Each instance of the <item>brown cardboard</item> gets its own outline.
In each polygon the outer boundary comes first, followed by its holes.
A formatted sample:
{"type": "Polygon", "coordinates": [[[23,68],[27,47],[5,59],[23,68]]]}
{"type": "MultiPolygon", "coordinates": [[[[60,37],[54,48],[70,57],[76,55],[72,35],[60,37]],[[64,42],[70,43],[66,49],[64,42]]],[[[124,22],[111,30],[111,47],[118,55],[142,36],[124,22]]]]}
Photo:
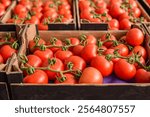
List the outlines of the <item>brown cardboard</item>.
{"type": "MultiPolygon", "coordinates": [[[[143,99],[150,99],[150,83],[146,84],[139,84],[135,83],[131,84],[112,84],[92,85],[83,85],[79,84],[73,85],[65,85],[47,84],[43,85],[33,84],[28,84],[20,83],[20,80],[17,81],[19,82],[14,82],[10,84],[11,90],[11,95],[12,99],[16,100],[20,99],[31,100],[37,99],[42,100],[50,99],[57,100],[63,99],[62,100],[70,99],[74,100],[75,99],[88,99],[88,100],[92,99],[96,100],[100,100],[106,99],[104,100],[110,99],[114,100],[118,99],[122,100],[127,99],[135,100],[136,99],[140,100],[143,99]]],[[[107,32],[107,31],[54,31],[56,32],[50,31],[40,31],[39,33],[41,37],[47,41],[51,35],[63,40],[64,35],[67,39],[67,37],[77,37],[81,34],[93,34],[94,36],[99,37],[103,34],[107,32]]],[[[36,34],[36,27],[33,25],[31,25],[27,28],[25,36],[27,40],[30,40],[34,38],[36,34]]],[[[118,37],[118,38],[124,35],[127,31],[109,31],[111,33],[118,37]]],[[[16,68],[16,73],[14,70],[11,74],[15,75],[16,79],[23,79],[22,78],[23,76],[17,72],[18,71],[16,68]]]]}
{"type": "MultiPolygon", "coordinates": [[[[83,30],[107,30],[108,28],[108,24],[106,23],[83,23],[80,18],[80,12],[79,14],[80,11],[78,5],[78,1],[80,0],[76,0],[76,4],[77,14],[77,19],[78,29],[83,30]]],[[[148,14],[137,0],[137,4],[142,13],[142,15],[145,19],[146,17],[147,22],[150,22],[150,16],[148,14]]],[[[108,3],[110,1],[108,0],[104,0],[108,3]]]]}
{"type": "MultiPolygon", "coordinates": [[[[52,23],[48,24],[48,29],[51,30],[75,30],[76,28],[76,13],[75,4],[75,0],[69,0],[69,2],[72,6],[73,21],[68,24],[69,23],[52,23]]],[[[11,18],[12,16],[12,12],[14,8],[17,4],[17,3],[18,2],[14,1],[9,9],[6,14],[2,17],[1,22],[2,24],[6,24],[7,20],[11,18]]],[[[13,24],[7,24],[10,25],[15,25],[13,24]]],[[[45,1],[47,0],[42,0],[45,1]]]]}

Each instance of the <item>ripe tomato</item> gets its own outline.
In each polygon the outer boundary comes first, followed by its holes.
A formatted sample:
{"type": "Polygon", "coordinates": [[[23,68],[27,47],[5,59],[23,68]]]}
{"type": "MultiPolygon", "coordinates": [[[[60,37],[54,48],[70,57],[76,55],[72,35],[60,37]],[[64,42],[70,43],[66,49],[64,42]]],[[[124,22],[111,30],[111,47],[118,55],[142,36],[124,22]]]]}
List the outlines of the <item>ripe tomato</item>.
{"type": "MultiPolygon", "coordinates": [[[[35,45],[36,47],[36,40],[37,42],[36,38],[30,41],[29,42],[29,49],[31,53],[32,51],[32,54],[35,50],[39,50],[39,48],[37,47],[34,48],[35,45]]],[[[45,46],[46,43],[41,37],[38,41],[38,45],[40,45],[44,44],[45,46]]]]}
{"type": "Polygon", "coordinates": [[[48,77],[46,73],[44,71],[40,70],[34,70],[36,71],[32,74],[28,75],[23,79],[23,83],[31,83],[44,84],[48,84],[48,77]]]}
{"type": "Polygon", "coordinates": [[[74,49],[72,51],[74,55],[76,55],[80,56],[81,53],[84,47],[85,46],[79,45],[76,46],[72,48],[74,49]]]}
{"type": "MultiPolygon", "coordinates": [[[[112,41],[116,40],[116,37],[113,35],[109,33],[105,33],[107,34],[102,35],[100,39],[102,40],[100,41],[111,40],[112,41]]],[[[104,42],[106,43],[102,44],[108,48],[113,45],[113,42],[104,42]]]]}
{"type": "Polygon", "coordinates": [[[117,29],[119,29],[119,23],[117,19],[113,19],[109,21],[108,24],[110,30],[117,29]]]}
{"type": "Polygon", "coordinates": [[[39,23],[38,25],[38,29],[41,30],[48,30],[48,25],[47,24],[39,23]]]}
{"type": "MultiPolygon", "coordinates": [[[[108,55],[109,54],[113,56],[114,54],[114,49],[107,49],[104,53],[104,55],[108,55]]],[[[113,63],[115,63],[121,58],[114,58],[112,59],[113,63]]]]}
{"type": "Polygon", "coordinates": [[[129,50],[127,46],[124,44],[119,44],[118,46],[112,47],[111,48],[111,49],[118,50],[118,53],[122,56],[127,56],[129,54],[129,50]]]}
{"type": "Polygon", "coordinates": [[[81,19],[85,19],[89,20],[93,19],[93,16],[95,15],[91,14],[91,9],[90,8],[82,11],[81,10],[80,17],[81,19]]]}
{"type": "Polygon", "coordinates": [[[1,0],[1,2],[4,6],[6,8],[11,4],[11,0],[1,0]]]}
{"type": "Polygon", "coordinates": [[[147,71],[143,69],[138,69],[136,73],[135,78],[136,83],[150,83],[150,72],[147,71]]]}
{"type": "Polygon", "coordinates": [[[137,7],[134,8],[129,10],[130,13],[133,14],[134,17],[139,18],[141,15],[141,10],[137,7]]]}
{"type": "Polygon", "coordinates": [[[53,57],[53,52],[49,49],[45,49],[47,50],[42,51],[44,50],[36,50],[33,54],[37,56],[43,61],[49,60],[48,59],[53,57]]]}
{"type": "Polygon", "coordinates": [[[134,53],[140,55],[146,60],[147,56],[147,53],[144,47],[140,46],[135,46],[132,51],[132,52],[129,53],[134,53]]]}
{"type": "Polygon", "coordinates": [[[79,80],[79,84],[85,84],[83,83],[90,84],[102,84],[103,82],[103,76],[101,74],[96,68],[92,67],[88,67],[84,69],[81,76],[79,80]]]}
{"type": "Polygon", "coordinates": [[[124,19],[130,19],[129,13],[127,12],[125,12],[119,16],[119,21],[123,20],[124,19]]]}
{"type": "MultiPolygon", "coordinates": [[[[72,45],[79,45],[80,44],[80,40],[77,38],[69,37],[71,38],[67,38],[66,41],[70,41],[68,42],[72,45]]],[[[70,47],[69,50],[73,51],[71,50],[75,47],[70,47]]]]}
{"type": "Polygon", "coordinates": [[[127,43],[133,46],[138,46],[142,44],[144,40],[144,36],[143,32],[139,29],[138,28],[134,28],[130,30],[129,30],[126,35],[126,39],[127,43]]]}
{"type": "Polygon", "coordinates": [[[131,64],[126,61],[128,60],[122,59],[121,59],[117,62],[116,63],[114,66],[114,71],[117,76],[121,79],[124,80],[128,80],[132,79],[135,75],[136,73],[136,69],[134,65],[135,64],[131,64]]]}
{"type": "MultiPolygon", "coordinates": [[[[47,45],[51,45],[62,46],[63,44],[61,40],[56,38],[52,38],[45,44],[47,45]]],[[[51,48],[50,48],[53,52],[54,53],[61,48],[53,47],[51,48]]]]}
{"type": "Polygon", "coordinates": [[[83,0],[79,0],[79,8],[82,10],[84,10],[90,7],[90,3],[91,5],[90,1],[83,0]]]}
{"type": "Polygon", "coordinates": [[[103,77],[108,76],[111,74],[112,74],[113,70],[113,62],[112,61],[108,61],[105,57],[106,56],[97,56],[93,58],[91,62],[91,66],[99,70],[101,73],[103,77]]]}
{"type": "Polygon", "coordinates": [[[57,53],[54,54],[54,57],[58,58],[63,62],[68,58],[74,54],[72,52],[68,50],[64,51],[63,50],[59,50],[55,52],[57,53]]]}
{"type": "MultiPolygon", "coordinates": [[[[51,70],[52,69],[52,70],[63,71],[64,70],[64,65],[61,60],[57,58],[52,58],[49,60],[43,62],[43,65],[42,65],[43,67],[48,67],[49,66],[51,70]],[[50,65],[50,66],[49,65],[50,65]]],[[[53,72],[49,70],[45,70],[45,72],[47,73],[49,80],[55,80],[56,79],[56,74],[57,74],[57,72],[53,72]]]]}
{"type": "Polygon", "coordinates": [[[28,12],[27,11],[26,7],[20,4],[16,5],[16,7],[14,8],[14,12],[15,14],[19,14],[24,12],[28,12]]]}
{"type": "Polygon", "coordinates": [[[12,54],[17,52],[18,51],[14,49],[9,45],[5,45],[3,46],[2,46],[0,50],[0,54],[2,55],[4,62],[4,64],[7,60],[9,58],[13,55],[12,54]]]}
{"type": "Polygon", "coordinates": [[[27,57],[28,59],[27,64],[28,64],[34,67],[40,67],[42,65],[42,61],[38,56],[34,55],[28,55],[27,57]]]}
{"type": "Polygon", "coordinates": [[[121,21],[120,19],[119,25],[121,30],[127,30],[131,29],[131,23],[129,19],[122,19],[121,21]]]}
{"type": "Polygon", "coordinates": [[[5,9],[4,5],[0,3],[0,17],[5,13],[5,9]]]}
{"type": "Polygon", "coordinates": [[[4,61],[2,55],[0,53],[0,63],[3,63],[4,61]]]}
{"type": "Polygon", "coordinates": [[[24,6],[29,10],[31,9],[33,4],[32,3],[30,0],[20,0],[19,3],[20,4],[24,6]]]}
{"type": "Polygon", "coordinates": [[[84,45],[87,44],[96,44],[97,42],[97,40],[95,36],[91,35],[81,35],[80,38],[81,43],[83,43],[84,45]],[[85,43],[86,44],[84,44],[84,43],[85,43]]]}
{"type": "Polygon", "coordinates": [[[65,68],[68,69],[68,65],[67,67],[68,63],[72,63],[73,65],[72,69],[75,70],[81,70],[82,71],[86,66],[86,62],[84,61],[85,60],[78,56],[73,56],[69,57],[69,58],[65,60],[65,68]]]}
{"type": "MultiPolygon", "coordinates": [[[[141,64],[145,65],[146,63],[145,64],[145,59],[142,57],[141,56],[139,60],[141,64]]],[[[141,67],[142,66],[138,65],[138,63],[133,64],[135,65],[136,69],[140,69],[141,67]]]]}
{"type": "Polygon", "coordinates": [[[50,18],[50,21],[54,21],[58,16],[58,14],[55,10],[54,8],[54,10],[50,10],[46,11],[43,15],[43,18],[50,18]]]}
{"type": "Polygon", "coordinates": [[[98,47],[94,44],[90,44],[86,45],[83,49],[81,53],[81,56],[88,64],[95,56],[96,58],[97,52],[98,47]]]}
{"type": "Polygon", "coordinates": [[[67,73],[69,74],[64,74],[64,75],[66,79],[64,81],[60,78],[57,78],[55,81],[56,84],[77,84],[78,83],[77,80],[74,75],[67,73]],[[62,80],[62,81],[61,82],[61,80],[62,80]]]}
{"type": "Polygon", "coordinates": [[[34,24],[39,24],[40,22],[38,17],[34,16],[32,16],[30,20],[26,20],[25,23],[34,24]]]}

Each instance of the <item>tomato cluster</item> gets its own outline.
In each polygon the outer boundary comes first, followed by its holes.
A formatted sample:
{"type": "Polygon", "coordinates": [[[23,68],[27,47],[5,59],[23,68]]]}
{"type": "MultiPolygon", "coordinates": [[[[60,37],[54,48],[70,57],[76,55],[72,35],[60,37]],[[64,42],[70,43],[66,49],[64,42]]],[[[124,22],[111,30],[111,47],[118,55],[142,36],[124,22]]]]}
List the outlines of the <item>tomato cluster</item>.
{"type": "Polygon", "coordinates": [[[6,63],[8,59],[12,56],[12,54],[17,52],[18,46],[19,46],[15,38],[16,37],[11,36],[11,34],[9,33],[7,33],[6,36],[2,37],[0,40],[0,63],[6,63]]]}
{"type": "Polygon", "coordinates": [[[38,24],[39,29],[42,30],[48,30],[48,28],[47,24],[52,23],[61,22],[66,23],[70,23],[72,20],[73,15],[72,17],[71,5],[69,1],[67,0],[48,0],[44,2],[41,0],[37,0],[33,1],[29,0],[20,0],[18,4],[15,7],[13,11],[13,15],[12,18],[7,21],[7,23],[11,23],[20,24],[24,23],[27,24],[38,24]]]}
{"type": "Polygon", "coordinates": [[[9,5],[10,7],[11,1],[12,0],[1,0],[0,3],[0,18],[3,14],[4,15],[5,12],[8,7],[9,5]]]}
{"type": "Polygon", "coordinates": [[[103,34],[98,38],[91,34],[83,34],[78,37],[72,37],[65,39],[59,39],[55,37],[51,37],[49,41],[47,42],[43,39],[39,37],[35,37],[33,40],[29,41],[29,45],[30,55],[20,57],[23,64],[21,68],[24,72],[25,77],[23,80],[24,83],[40,83],[44,84],[52,81],[57,84],[76,84],[80,83],[89,84],[103,84],[105,77],[112,75],[114,73],[120,80],[128,81],[133,79],[137,82],[150,82],[149,76],[147,76],[150,72],[148,72],[149,68],[150,67],[146,67],[147,53],[145,49],[142,45],[144,41],[144,35],[142,31],[137,28],[133,28],[128,31],[124,36],[118,38],[118,37],[108,32],[103,34]]]}
{"type": "Polygon", "coordinates": [[[137,4],[137,1],[135,0],[109,0],[109,4],[108,2],[107,4],[105,0],[79,0],[80,18],[83,20],[88,20],[89,22],[104,23],[108,23],[109,27],[109,29],[113,30],[117,30],[119,29],[123,30],[127,30],[131,28],[131,24],[133,23],[137,23],[146,22],[146,18],[145,20],[143,16],[142,18],[142,14],[140,9],[137,4]]]}

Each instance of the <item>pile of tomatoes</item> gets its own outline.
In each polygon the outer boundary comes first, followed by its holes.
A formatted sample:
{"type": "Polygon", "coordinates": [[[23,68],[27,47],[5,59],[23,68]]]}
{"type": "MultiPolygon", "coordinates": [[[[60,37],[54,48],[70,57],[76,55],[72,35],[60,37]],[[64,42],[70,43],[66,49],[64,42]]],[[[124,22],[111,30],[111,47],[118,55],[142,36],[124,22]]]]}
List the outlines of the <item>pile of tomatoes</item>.
{"type": "Polygon", "coordinates": [[[72,22],[72,18],[73,18],[71,9],[71,5],[69,1],[67,0],[47,0],[44,2],[41,0],[33,0],[35,1],[29,0],[20,0],[18,4],[14,7],[12,18],[7,21],[7,23],[11,23],[20,24],[24,23],[27,24],[38,24],[39,29],[42,30],[48,30],[48,28],[47,24],[52,23],[61,22],[65,23],[69,23],[72,22]]]}
{"type": "Polygon", "coordinates": [[[51,37],[47,42],[39,36],[34,38],[33,40],[29,41],[29,48],[28,46],[30,52],[27,56],[23,55],[20,57],[20,61],[22,61],[21,69],[23,70],[24,76],[23,83],[39,83],[46,84],[50,81],[57,84],[102,84],[106,76],[110,76],[114,73],[119,79],[126,81],[133,80],[138,83],[142,82],[150,82],[149,76],[150,74],[149,69],[146,65],[147,53],[144,47],[142,46],[144,41],[144,35],[142,31],[137,28],[133,28],[128,31],[123,37],[118,37],[108,32],[103,34],[98,38],[91,34],[83,34],[78,37],[74,37],[66,38],[59,39],[55,37],[51,37]]]}
{"type": "Polygon", "coordinates": [[[0,63],[4,63],[5,64],[10,57],[11,59],[11,57],[13,53],[17,53],[17,49],[19,48],[19,45],[16,40],[15,37],[11,36],[11,34],[10,33],[6,33],[6,37],[5,35],[4,37],[0,38],[0,63]]]}
{"type": "Polygon", "coordinates": [[[0,3],[0,17],[3,16],[6,10],[11,4],[11,0],[1,0],[0,3]]]}
{"type": "Polygon", "coordinates": [[[107,2],[106,4],[106,0],[79,0],[80,18],[80,19],[84,20],[88,20],[89,22],[104,23],[108,23],[109,27],[109,29],[113,30],[117,30],[119,29],[123,30],[127,30],[131,28],[131,24],[134,23],[139,23],[146,22],[146,20],[143,16],[142,18],[142,13],[140,9],[137,4],[137,1],[135,0],[109,0],[108,4],[107,2]]]}

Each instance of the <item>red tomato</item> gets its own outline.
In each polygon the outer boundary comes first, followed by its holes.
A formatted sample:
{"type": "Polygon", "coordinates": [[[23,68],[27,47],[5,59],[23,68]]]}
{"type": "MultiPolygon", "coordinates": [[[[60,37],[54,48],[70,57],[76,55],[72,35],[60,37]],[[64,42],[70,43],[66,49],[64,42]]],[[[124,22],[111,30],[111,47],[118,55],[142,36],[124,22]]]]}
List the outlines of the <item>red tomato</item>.
{"type": "Polygon", "coordinates": [[[0,3],[0,17],[5,13],[5,9],[4,5],[0,3]]]}
{"type": "MultiPolygon", "coordinates": [[[[104,55],[108,55],[109,54],[113,56],[114,54],[114,49],[107,49],[104,53],[104,55]]],[[[121,58],[114,58],[112,59],[113,63],[115,63],[121,58]]]]}
{"type": "Polygon", "coordinates": [[[54,21],[58,16],[57,12],[56,12],[54,8],[54,11],[50,10],[46,11],[43,15],[43,18],[50,18],[50,21],[54,21]]]}
{"type": "Polygon", "coordinates": [[[27,11],[26,7],[20,4],[19,3],[16,7],[15,5],[14,12],[15,14],[19,14],[24,12],[28,12],[27,11]]]}
{"type": "MultiPolygon", "coordinates": [[[[62,46],[63,44],[61,40],[56,38],[52,38],[48,41],[50,42],[47,42],[47,45],[51,45],[62,46]]],[[[53,52],[54,53],[61,48],[53,47],[51,48],[50,48],[53,52]]]]}
{"type": "Polygon", "coordinates": [[[9,45],[5,45],[3,46],[2,46],[0,50],[0,54],[2,55],[4,62],[4,64],[7,60],[9,58],[13,55],[12,54],[17,52],[18,51],[14,49],[9,45]]]}
{"type": "MultiPolygon", "coordinates": [[[[68,42],[72,45],[79,45],[80,44],[80,40],[77,38],[70,37],[72,38],[67,38],[66,41],[70,41],[68,42]]],[[[72,47],[68,49],[71,50],[71,52],[74,47],[72,47]]]]}
{"type": "Polygon", "coordinates": [[[141,10],[137,7],[134,8],[128,11],[133,14],[134,17],[139,18],[141,15],[141,10]]]}
{"type": "MultiPolygon", "coordinates": [[[[32,54],[35,50],[39,50],[39,48],[37,47],[34,48],[34,47],[36,44],[36,39],[32,39],[34,40],[29,41],[29,49],[31,53],[32,51],[32,54]]],[[[45,46],[46,43],[41,37],[38,42],[38,45],[40,45],[44,44],[45,46]]]]}
{"type": "Polygon", "coordinates": [[[129,19],[122,19],[121,21],[120,19],[119,25],[121,30],[127,30],[131,29],[131,23],[129,19]]]}
{"type": "Polygon", "coordinates": [[[113,70],[113,62],[112,61],[108,61],[105,57],[106,56],[97,56],[93,58],[91,62],[91,66],[99,70],[101,73],[103,77],[108,76],[111,74],[112,74],[113,70]]]}
{"type": "Polygon", "coordinates": [[[28,75],[23,79],[23,83],[31,83],[44,84],[48,84],[48,77],[46,73],[44,71],[40,70],[34,70],[36,71],[32,74],[28,75]]]}
{"type": "Polygon", "coordinates": [[[72,48],[74,49],[72,51],[74,55],[76,55],[80,56],[81,53],[84,47],[85,46],[79,45],[76,46],[72,48]]]}
{"type": "Polygon", "coordinates": [[[129,50],[127,46],[123,44],[119,44],[118,46],[112,47],[111,48],[111,49],[118,50],[118,53],[122,56],[127,56],[129,54],[129,50]]]}
{"type": "Polygon", "coordinates": [[[130,30],[129,30],[127,34],[126,35],[126,39],[127,43],[133,46],[137,46],[142,44],[144,40],[144,36],[143,32],[139,29],[138,28],[134,28],[130,30]]]}
{"type": "Polygon", "coordinates": [[[129,53],[134,53],[140,55],[146,60],[147,56],[147,53],[144,47],[140,46],[135,46],[132,51],[132,52],[129,53]]]}
{"type": "MultiPolygon", "coordinates": [[[[102,35],[100,39],[102,40],[100,41],[111,40],[112,41],[116,40],[116,37],[113,35],[109,33],[105,33],[107,34],[102,35]]],[[[108,48],[113,45],[113,42],[104,42],[106,43],[102,44],[108,48]]]]}
{"type": "Polygon", "coordinates": [[[82,71],[86,66],[86,62],[84,61],[85,60],[78,56],[72,56],[70,57],[67,59],[66,59],[65,63],[66,69],[68,69],[67,66],[68,63],[72,63],[73,64],[73,68],[71,69],[76,70],[81,70],[82,71]]]}
{"type": "Polygon", "coordinates": [[[30,10],[33,4],[32,3],[30,0],[20,0],[19,4],[23,5],[24,6],[29,10],[30,10]]]}
{"type": "Polygon", "coordinates": [[[1,0],[1,2],[4,6],[6,9],[9,5],[10,7],[11,1],[12,0],[1,0]]]}
{"type": "Polygon", "coordinates": [[[43,61],[49,60],[48,59],[53,57],[53,52],[49,49],[45,49],[47,50],[42,51],[44,50],[36,50],[33,54],[37,56],[43,61]]]}
{"type": "MultiPolygon", "coordinates": [[[[142,57],[141,56],[139,60],[141,64],[145,65],[146,63],[145,64],[145,59],[142,57]]],[[[138,69],[142,67],[136,63],[134,64],[137,70],[138,69]]]]}
{"type": "Polygon", "coordinates": [[[27,57],[28,59],[27,64],[28,64],[34,67],[40,67],[42,65],[42,61],[38,56],[34,55],[28,55],[27,57]]]}
{"type": "Polygon", "coordinates": [[[136,69],[134,65],[135,64],[131,64],[126,61],[128,60],[122,59],[121,59],[117,62],[116,63],[114,66],[114,71],[117,76],[121,79],[124,80],[128,80],[132,79],[135,75],[136,73],[136,69]]]}
{"type": "Polygon", "coordinates": [[[115,29],[113,28],[118,29],[119,29],[119,23],[117,19],[113,19],[109,21],[108,24],[110,30],[115,29]]]}
{"type": "Polygon", "coordinates": [[[95,36],[91,35],[81,35],[80,38],[81,43],[85,44],[83,45],[88,44],[96,44],[97,42],[97,40],[95,36]]]}
{"type": "Polygon", "coordinates": [[[125,12],[119,16],[119,21],[123,20],[124,19],[130,19],[129,13],[127,12],[125,12]]]}
{"type": "Polygon", "coordinates": [[[135,78],[136,83],[150,83],[150,72],[147,71],[143,69],[138,69],[136,73],[135,78]]]}
{"type": "Polygon", "coordinates": [[[77,84],[78,83],[74,75],[70,74],[64,74],[65,78],[64,82],[63,79],[59,78],[58,77],[55,81],[56,84],[77,84]]]}
{"type": "Polygon", "coordinates": [[[4,62],[2,55],[0,53],[0,64],[4,62]]]}
{"type": "Polygon", "coordinates": [[[88,64],[95,56],[96,58],[97,52],[98,47],[94,44],[90,44],[86,45],[83,49],[81,53],[81,56],[88,64]]]}
{"type": "Polygon", "coordinates": [[[40,22],[38,17],[34,16],[32,16],[30,20],[26,20],[25,23],[34,24],[39,24],[40,22]]]}
{"type": "Polygon", "coordinates": [[[79,0],[79,8],[82,10],[84,10],[90,7],[90,3],[91,5],[90,1],[83,0],[79,0]]]}
{"type": "Polygon", "coordinates": [[[41,30],[48,30],[48,25],[47,24],[39,23],[38,25],[38,29],[41,30]]]}
{"type": "Polygon", "coordinates": [[[88,9],[81,11],[80,16],[81,19],[87,19],[88,20],[93,19],[93,14],[91,14],[91,9],[87,10],[88,9]]]}
{"type": "Polygon", "coordinates": [[[68,58],[74,54],[72,52],[68,50],[64,51],[63,50],[59,50],[55,52],[57,53],[54,54],[54,57],[58,58],[63,62],[68,58]]]}
{"type": "Polygon", "coordinates": [[[101,74],[96,68],[92,67],[88,67],[84,69],[82,74],[79,80],[79,84],[102,84],[103,82],[103,76],[101,74]]]}
{"type": "MultiPolygon", "coordinates": [[[[64,69],[64,65],[60,59],[56,58],[51,58],[49,62],[49,60],[45,61],[44,61],[42,66],[45,67],[49,66],[50,64],[50,69],[58,71],[63,71],[64,69]]],[[[46,74],[47,73],[49,80],[55,80],[56,78],[56,76],[57,72],[53,72],[49,70],[45,70],[46,74]]]]}

